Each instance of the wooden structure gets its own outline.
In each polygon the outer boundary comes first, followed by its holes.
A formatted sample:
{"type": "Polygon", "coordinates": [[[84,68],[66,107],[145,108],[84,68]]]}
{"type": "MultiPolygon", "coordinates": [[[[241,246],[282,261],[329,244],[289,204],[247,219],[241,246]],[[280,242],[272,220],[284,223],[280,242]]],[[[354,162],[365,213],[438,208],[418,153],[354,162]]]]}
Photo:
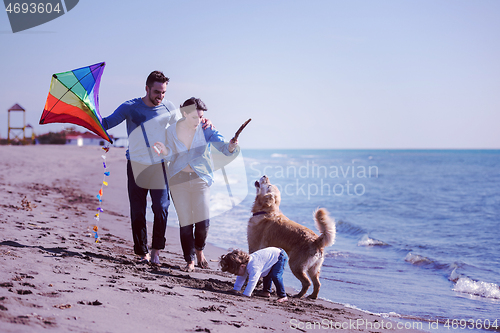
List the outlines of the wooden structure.
{"type": "Polygon", "coordinates": [[[11,107],[8,111],[8,143],[15,142],[20,142],[24,144],[26,141],[25,133],[26,125],[26,116],[25,109],[24,109],[17,103],[11,107]],[[11,126],[11,112],[22,112],[23,114],[23,118],[22,127],[11,126]],[[12,138],[11,136],[12,133],[12,138]]]}

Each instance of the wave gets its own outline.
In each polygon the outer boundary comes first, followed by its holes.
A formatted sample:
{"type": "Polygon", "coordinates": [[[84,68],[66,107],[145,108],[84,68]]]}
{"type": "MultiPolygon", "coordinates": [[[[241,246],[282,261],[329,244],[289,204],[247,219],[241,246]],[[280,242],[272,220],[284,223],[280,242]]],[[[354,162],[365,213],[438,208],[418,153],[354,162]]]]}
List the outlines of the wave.
{"type": "Polygon", "coordinates": [[[362,239],[359,241],[357,245],[360,246],[387,246],[390,245],[382,241],[370,238],[368,235],[364,235],[362,239]]]}
{"type": "Polygon", "coordinates": [[[449,276],[449,280],[455,283],[455,284],[452,290],[454,291],[471,295],[494,299],[500,299],[500,288],[498,284],[481,281],[477,281],[459,274],[455,268],[449,276]]]}
{"type": "Polygon", "coordinates": [[[285,154],[273,153],[271,156],[271,158],[286,158],[289,157],[285,154]]]}
{"type": "Polygon", "coordinates": [[[453,289],[455,291],[472,295],[479,296],[487,298],[498,299],[500,300],[500,288],[498,284],[479,281],[475,281],[469,278],[465,277],[460,277],[456,283],[453,289]]]}
{"type": "Polygon", "coordinates": [[[399,314],[395,312],[391,312],[387,313],[379,313],[380,316],[384,318],[399,318],[403,317],[399,314]]]}
{"type": "Polygon", "coordinates": [[[456,262],[450,263],[443,263],[431,258],[409,252],[406,256],[404,260],[409,263],[413,265],[444,272],[447,274],[450,273],[450,276],[452,276],[456,270],[458,268],[464,265],[456,262]]]}
{"type": "Polygon", "coordinates": [[[456,283],[462,276],[458,273],[456,267],[451,273],[448,279],[451,281],[456,283]]]}
{"type": "Polygon", "coordinates": [[[423,256],[409,252],[406,256],[404,260],[414,265],[426,265],[424,266],[432,265],[436,262],[435,261],[424,256],[423,256]]]}
{"type": "Polygon", "coordinates": [[[431,258],[409,252],[404,259],[405,261],[417,266],[424,266],[428,268],[449,272],[457,269],[461,264],[455,262],[453,263],[443,263],[431,258]]]}
{"type": "Polygon", "coordinates": [[[367,231],[361,227],[358,226],[341,220],[337,220],[336,223],[336,228],[337,232],[350,235],[357,236],[361,235],[362,234],[367,234],[367,231]]]}
{"type": "Polygon", "coordinates": [[[451,290],[458,292],[481,297],[500,300],[500,288],[498,284],[481,281],[477,281],[462,275],[457,271],[460,266],[458,263],[446,264],[440,263],[432,259],[416,254],[409,252],[405,258],[405,261],[414,265],[427,267],[433,269],[448,271],[452,270],[447,280],[454,282],[454,286],[451,290]]]}

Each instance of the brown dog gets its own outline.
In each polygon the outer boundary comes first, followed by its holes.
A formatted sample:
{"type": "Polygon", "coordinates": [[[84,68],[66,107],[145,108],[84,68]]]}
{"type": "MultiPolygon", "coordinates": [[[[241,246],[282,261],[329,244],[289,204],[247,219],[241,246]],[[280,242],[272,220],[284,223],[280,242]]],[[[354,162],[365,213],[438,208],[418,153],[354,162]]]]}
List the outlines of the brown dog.
{"type": "Polygon", "coordinates": [[[253,215],[249,220],[247,232],[249,251],[251,253],[263,248],[272,246],[284,249],[289,257],[289,265],[293,274],[302,282],[302,289],[295,297],[303,297],[312,283],[307,277],[306,272],[312,280],[314,291],[308,298],[317,299],[320,287],[319,275],[324,258],[324,248],[334,243],[336,232],[335,223],[328,215],[326,209],[319,209],[314,212],[315,223],[321,234],[317,236],[313,231],[287,218],[279,209],[281,198],[278,188],[270,183],[268,177],[264,175],[260,180],[255,182],[257,192],[252,211],[253,215]]]}

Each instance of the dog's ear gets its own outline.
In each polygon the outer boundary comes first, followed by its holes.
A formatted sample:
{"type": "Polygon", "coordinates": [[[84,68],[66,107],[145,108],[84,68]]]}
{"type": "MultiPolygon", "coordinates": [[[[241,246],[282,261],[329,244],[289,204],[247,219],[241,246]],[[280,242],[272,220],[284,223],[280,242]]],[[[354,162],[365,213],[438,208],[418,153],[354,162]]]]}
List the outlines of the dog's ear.
{"type": "Polygon", "coordinates": [[[261,189],[260,184],[257,180],[254,185],[255,185],[256,191],[256,195],[259,196],[261,195],[262,187],[261,189]]]}

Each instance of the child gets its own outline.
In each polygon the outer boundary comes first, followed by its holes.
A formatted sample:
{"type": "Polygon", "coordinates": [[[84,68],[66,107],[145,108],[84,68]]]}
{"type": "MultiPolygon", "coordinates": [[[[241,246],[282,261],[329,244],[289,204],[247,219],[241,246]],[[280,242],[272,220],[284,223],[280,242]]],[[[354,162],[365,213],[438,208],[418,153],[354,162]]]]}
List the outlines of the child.
{"type": "Polygon", "coordinates": [[[274,247],[268,247],[257,251],[249,255],[249,254],[241,250],[235,250],[225,255],[220,258],[220,265],[223,272],[228,272],[237,275],[236,281],[233,290],[240,291],[248,275],[248,282],[243,295],[250,297],[260,277],[263,276],[263,291],[259,293],[259,296],[270,297],[272,282],[274,282],[278,297],[278,302],[283,302],[288,300],[285,292],[282,275],[288,259],[286,252],[282,249],[274,247]]]}

